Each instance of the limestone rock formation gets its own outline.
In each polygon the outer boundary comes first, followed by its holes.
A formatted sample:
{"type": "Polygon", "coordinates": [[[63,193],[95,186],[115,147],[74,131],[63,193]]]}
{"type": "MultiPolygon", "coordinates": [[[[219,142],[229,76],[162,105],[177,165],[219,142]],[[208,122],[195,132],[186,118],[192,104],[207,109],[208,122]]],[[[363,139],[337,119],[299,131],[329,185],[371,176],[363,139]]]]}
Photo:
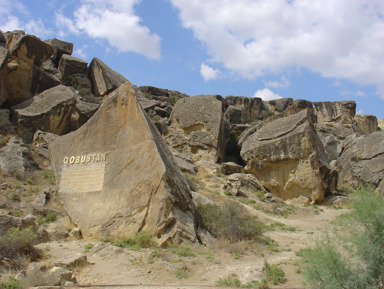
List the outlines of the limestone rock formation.
{"type": "Polygon", "coordinates": [[[357,131],[358,133],[362,135],[366,135],[374,132],[378,130],[378,122],[376,117],[371,115],[355,115],[354,119],[356,123],[357,131]]]}
{"type": "Polygon", "coordinates": [[[50,143],[57,135],[50,133],[37,130],[34,135],[33,139],[32,148],[32,154],[35,161],[39,167],[39,168],[44,169],[51,167],[51,162],[49,150],[49,145],[50,143]]]}
{"type": "Polygon", "coordinates": [[[166,145],[137,102],[131,83],[127,82],[105,98],[101,106],[89,121],[76,131],[54,139],[50,148],[52,161],[59,190],[59,195],[70,218],[81,230],[84,236],[97,238],[110,235],[115,237],[130,236],[140,231],[147,230],[156,238],[160,246],[170,243],[196,242],[194,207],[189,188],[166,145]]]}
{"type": "Polygon", "coordinates": [[[209,160],[221,162],[223,160],[225,151],[225,142],[229,135],[229,127],[223,115],[221,101],[214,96],[210,95],[200,95],[182,99],[177,101],[171,115],[166,135],[166,139],[170,146],[191,156],[194,161],[204,158],[209,160]]]}
{"type": "Polygon", "coordinates": [[[95,95],[101,97],[109,93],[127,81],[123,76],[109,68],[109,67],[100,60],[98,58],[94,58],[90,64],[89,71],[89,75],[92,82],[95,95]]]}
{"type": "Polygon", "coordinates": [[[14,114],[13,121],[16,125],[17,133],[23,138],[26,143],[30,143],[36,130],[40,130],[60,135],[70,132],[70,120],[76,104],[76,92],[71,88],[61,85],[59,85],[44,92],[24,102],[12,107],[13,112],[14,114]]]}
{"type": "Polygon", "coordinates": [[[68,42],[66,42],[55,38],[53,39],[49,39],[44,41],[52,46],[54,50],[54,53],[51,58],[53,62],[57,67],[63,54],[72,55],[73,49],[73,44],[68,42]]]}
{"type": "Polygon", "coordinates": [[[325,191],[328,187],[328,181],[330,169],[322,144],[314,130],[311,110],[307,109],[286,118],[281,118],[267,124],[246,139],[242,144],[241,155],[243,159],[247,162],[246,171],[251,172],[261,181],[264,187],[278,196],[283,199],[288,199],[295,198],[301,195],[309,197],[314,202],[323,200],[325,191]]]}
{"type": "Polygon", "coordinates": [[[339,189],[356,187],[361,184],[370,184],[374,186],[378,186],[384,177],[384,130],[370,134],[354,138],[346,145],[341,155],[337,160],[336,166],[338,173],[338,185],[339,189]]]}
{"type": "Polygon", "coordinates": [[[8,50],[2,47],[0,47],[0,105],[4,103],[5,102],[7,98],[5,82],[7,74],[8,74],[8,64],[7,66],[9,52],[8,51],[8,50]]]}
{"type": "Polygon", "coordinates": [[[382,118],[378,120],[378,129],[384,131],[384,118],[382,118]]]}
{"type": "Polygon", "coordinates": [[[59,70],[63,75],[63,77],[76,74],[86,74],[88,69],[87,64],[85,61],[75,57],[65,54],[61,57],[59,64],[59,70]]]}
{"type": "Polygon", "coordinates": [[[22,102],[32,97],[37,90],[38,85],[37,85],[42,69],[43,62],[49,58],[53,54],[53,50],[52,46],[31,35],[25,35],[23,32],[18,31],[7,34],[7,47],[10,53],[10,59],[8,65],[9,71],[6,79],[7,101],[8,105],[14,105],[22,102]]]}
{"type": "Polygon", "coordinates": [[[345,124],[352,124],[354,120],[355,113],[356,107],[356,103],[353,101],[341,101],[331,102],[328,101],[324,102],[314,102],[315,110],[316,115],[318,123],[325,123],[329,122],[345,124]]]}

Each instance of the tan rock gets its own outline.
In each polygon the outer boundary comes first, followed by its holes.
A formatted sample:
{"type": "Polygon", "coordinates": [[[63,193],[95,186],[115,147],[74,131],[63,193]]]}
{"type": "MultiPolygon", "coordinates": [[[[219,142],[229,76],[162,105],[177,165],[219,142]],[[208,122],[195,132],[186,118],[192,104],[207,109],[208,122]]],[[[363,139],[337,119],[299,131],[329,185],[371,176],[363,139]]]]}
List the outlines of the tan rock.
{"type": "Polygon", "coordinates": [[[366,135],[374,132],[378,130],[378,122],[376,117],[372,115],[355,115],[354,119],[356,123],[357,131],[358,133],[362,135],[366,135]]]}
{"type": "Polygon", "coordinates": [[[0,47],[0,105],[4,103],[5,102],[7,98],[5,82],[7,74],[8,74],[8,68],[7,64],[8,60],[8,54],[9,56],[8,50],[2,47],[0,47]]]}
{"type": "Polygon", "coordinates": [[[70,122],[71,116],[75,109],[76,101],[76,92],[72,89],[62,85],[60,85],[47,90],[40,94],[24,102],[12,107],[14,114],[15,121],[17,124],[17,133],[23,138],[26,143],[31,143],[36,130],[40,130],[54,134],[61,135],[70,131],[70,122]]]}
{"type": "Polygon", "coordinates": [[[53,49],[49,44],[45,43],[35,36],[29,35],[24,35],[21,33],[10,33],[8,37],[7,46],[10,52],[11,57],[8,63],[8,67],[9,71],[6,79],[7,103],[9,105],[14,105],[22,102],[32,97],[37,89],[37,81],[40,77],[43,62],[49,58],[53,53],[53,49]]]}
{"type": "Polygon", "coordinates": [[[140,231],[146,230],[153,234],[160,246],[169,243],[196,242],[194,208],[189,188],[166,145],[138,104],[131,84],[127,82],[106,97],[99,109],[88,122],[76,131],[54,139],[51,145],[51,157],[62,202],[71,219],[81,230],[83,236],[97,238],[110,235],[116,237],[130,236],[140,231]]]}
{"type": "Polygon", "coordinates": [[[356,103],[353,101],[341,101],[331,102],[327,101],[325,102],[314,102],[315,109],[315,113],[317,118],[317,122],[320,123],[334,122],[344,124],[353,124],[356,108],[356,103]]]}
{"type": "Polygon", "coordinates": [[[200,95],[182,99],[177,101],[171,115],[168,128],[168,132],[165,134],[166,139],[170,146],[191,156],[194,161],[204,159],[214,161],[222,161],[224,157],[226,139],[229,134],[229,127],[222,113],[222,102],[212,95],[200,95]]]}
{"type": "Polygon", "coordinates": [[[384,131],[384,118],[382,118],[378,120],[378,126],[379,130],[380,130],[384,131]]]}
{"type": "Polygon", "coordinates": [[[248,163],[244,171],[253,173],[269,191],[283,199],[288,199],[295,198],[301,195],[308,197],[312,202],[321,201],[324,197],[324,193],[328,186],[328,179],[330,168],[322,145],[313,127],[311,111],[307,109],[288,117],[279,119],[269,123],[246,139],[243,143],[241,153],[242,158],[248,163]]]}

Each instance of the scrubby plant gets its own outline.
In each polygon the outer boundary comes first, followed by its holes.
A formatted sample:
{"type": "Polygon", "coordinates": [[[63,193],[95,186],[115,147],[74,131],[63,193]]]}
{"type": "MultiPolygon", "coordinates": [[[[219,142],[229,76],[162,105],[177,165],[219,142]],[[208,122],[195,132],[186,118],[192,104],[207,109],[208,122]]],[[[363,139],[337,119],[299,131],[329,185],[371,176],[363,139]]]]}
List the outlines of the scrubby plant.
{"type": "Polygon", "coordinates": [[[0,289],[21,289],[22,287],[21,283],[12,276],[10,276],[6,282],[0,282],[0,289]]]}
{"type": "Polygon", "coordinates": [[[284,283],[286,280],[285,276],[285,272],[276,264],[270,264],[265,260],[264,262],[263,271],[265,274],[267,282],[269,282],[275,285],[279,284],[280,283],[284,283]]]}
{"type": "Polygon", "coordinates": [[[44,170],[42,174],[44,179],[45,179],[52,184],[55,184],[55,176],[53,171],[49,170],[44,170]]]}
{"type": "Polygon", "coordinates": [[[181,268],[180,268],[175,271],[175,276],[179,279],[185,279],[189,277],[189,272],[187,268],[185,267],[181,268]]]}
{"type": "Polygon", "coordinates": [[[20,229],[18,228],[10,228],[6,233],[6,234],[0,237],[0,259],[7,258],[11,260],[15,268],[22,268],[26,259],[33,261],[38,260],[41,256],[41,251],[37,249],[33,246],[37,240],[37,237],[31,228],[20,229]]]}
{"type": "Polygon", "coordinates": [[[197,225],[207,230],[217,237],[225,239],[234,242],[242,240],[252,240],[257,238],[263,233],[264,227],[260,221],[258,221],[256,217],[248,214],[244,208],[233,202],[229,202],[225,206],[221,206],[214,204],[200,204],[197,208],[197,225]]]}
{"type": "Polygon", "coordinates": [[[190,247],[184,246],[180,246],[172,249],[172,253],[177,255],[181,257],[194,257],[195,255],[195,254],[190,247]]]}
{"type": "Polygon", "coordinates": [[[134,250],[137,250],[141,248],[147,248],[156,246],[156,243],[154,239],[148,231],[142,231],[131,237],[126,237],[120,240],[113,242],[113,244],[120,247],[127,248],[134,250]]]}
{"type": "Polygon", "coordinates": [[[220,278],[216,283],[217,286],[237,287],[241,287],[241,282],[239,278],[235,275],[234,275],[224,278],[220,278]]]}
{"type": "Polygon", "coordinates": [[[329,232],[322,237],[314,240],[312,245],[308,248],[300,252],[303,258],[302,263],[302,272],[308,284],[314,288],[328,289],[329,288],[352,288],[363,289],[383,288],[384,283],[384,201],[382,197],[369,188],[359,188],[352,196],[350,205],[352,210],[341,218],[338,223],[334,232],[329,232]]]}

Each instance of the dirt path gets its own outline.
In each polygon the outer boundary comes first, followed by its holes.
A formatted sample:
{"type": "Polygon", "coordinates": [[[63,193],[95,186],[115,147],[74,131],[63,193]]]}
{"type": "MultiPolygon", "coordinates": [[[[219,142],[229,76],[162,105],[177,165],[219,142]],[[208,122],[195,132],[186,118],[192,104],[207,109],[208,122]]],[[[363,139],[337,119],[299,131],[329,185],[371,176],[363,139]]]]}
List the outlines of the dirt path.
{"type": "MultiPolygon", "coordinates": [[[[265,260],[272,264],[280,264],[286,274],[287,282],[275,287],[282,288],[295,288],[303,286],[297,263],[300,259],[295,253],[304,248],[311,237],[319,234],[331,226],[330,222],[346,211],[321,206],[317,208],[311,207],[295,207],[292,213],[285,217],[258,210],[254,211],[262,221],[276,226],[273,231],[269,231],[264,234],[276,242],[277,246],[265,246],[251,245],[244,242],[237,244],[218,242],[211,246],[198,245],[192,248],[194,256],[184,257],[175,252],[173,248],[163,249],[156,249],[152,248],[135,251],[120,248],[108,243],[84,240],[51,242],[38,245],[48,254],[47,262],[53,262],[71,256],[79,256],[86,254],[90,265],[76,269],[76,278],[78,283],[83,285],[112,284],[167,284],[181,288],[212,288],[220,278],[224,279],[230,276],[237,276],[243,284],[262,278],[262,268],[265,260]]],[[[153,288],[155,287],[142,285],[136,288],[153,288]]],[[[157,285],[156,288],[169,288],[171,287],[157,285]]]]}

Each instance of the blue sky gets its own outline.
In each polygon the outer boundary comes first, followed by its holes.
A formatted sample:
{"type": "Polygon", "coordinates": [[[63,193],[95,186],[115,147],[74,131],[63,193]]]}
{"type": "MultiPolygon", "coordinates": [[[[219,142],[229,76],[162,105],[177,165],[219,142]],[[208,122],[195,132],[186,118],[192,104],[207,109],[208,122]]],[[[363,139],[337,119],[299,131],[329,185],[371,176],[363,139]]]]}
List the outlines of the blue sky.
{"type": "Polygon", "coordinates": [[[190,95],[205,94],[235,95],[251,97],[256,96],[268,100],[273,98],[288,97],[313,101],[356,100],[358,113],[374,115],[384,119],[384,1],[380,0],[183,0],[27,0],[0,0],[0,29],[4,31],[21,29],[42,39],[56,38],[74,43],[74,55],[89,62],[96,56],[136,85],[149,85],[183,92],[190,95]]]}

